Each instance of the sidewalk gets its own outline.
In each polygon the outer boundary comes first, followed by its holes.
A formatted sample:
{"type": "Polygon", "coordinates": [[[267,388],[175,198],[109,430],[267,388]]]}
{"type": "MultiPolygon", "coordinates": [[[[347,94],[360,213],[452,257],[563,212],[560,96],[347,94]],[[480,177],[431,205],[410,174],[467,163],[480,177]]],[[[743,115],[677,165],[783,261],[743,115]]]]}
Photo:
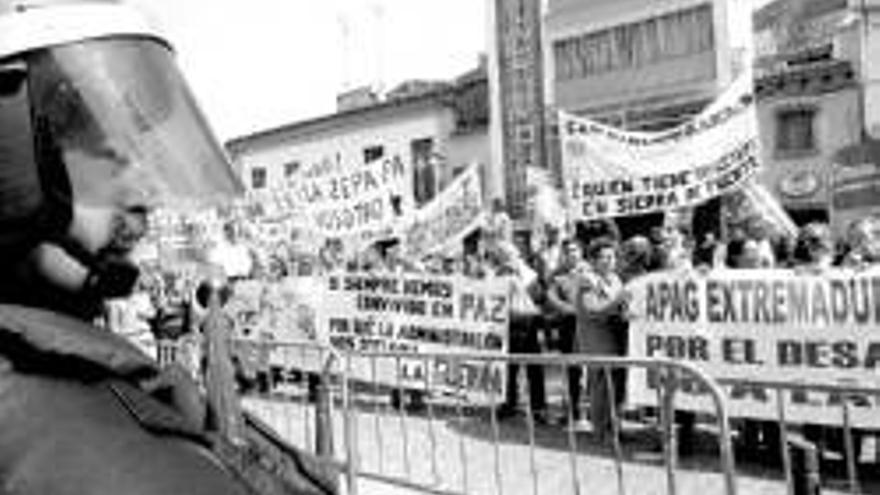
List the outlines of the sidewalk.
{"type": "MultiPolygon", "coordinates": [[[[524,419],[518,418],[499,423],[496,431],[485,414],[460,415],[445,409],[432,420],[424,415],[403,415],[383,405],[360,407],[357,414],[356,431],[361,471],[403,478],[419,485],[449,492],[483,494],[550,494],[631,495],[667,493],[667,477],[662,454],[652,447],[651,435],[643,425],[627,424],[624,429],[636,440],[625,443],[621,467],[622,491],[619,487],[618,470],[612,450],[600,448],[589,441],[589,434],[577,434],[575,456],[569,453],[571,436],[559,426],[538,426],[532,440],[524,419]]],[[[693,456],[682,459],[676,472],[677,493],[684,495],[711,495],[723,493],[723,481],[710,435],[706,434],[693,456]]],[[[247,407],[275,427],[296,445],[313,445],[314,411],[298,401],[262,400],[246,400],[247,407]]],[[[742,465],[737,480],[739,494],[786,494],[782,469],[755,465],[742,465]]],[[[364,494],[426,493],[361,479],[359,487],[364,494]]],[[[334,437],[337,457],[344,457],[342,416],[336,411],[334,415],[334,437]]],[[[845,486],[826,483],[824,494],[849,493],[845,486]]],[[[866,494],[880,489],[874,485],[862,488],[866,494]]]]}

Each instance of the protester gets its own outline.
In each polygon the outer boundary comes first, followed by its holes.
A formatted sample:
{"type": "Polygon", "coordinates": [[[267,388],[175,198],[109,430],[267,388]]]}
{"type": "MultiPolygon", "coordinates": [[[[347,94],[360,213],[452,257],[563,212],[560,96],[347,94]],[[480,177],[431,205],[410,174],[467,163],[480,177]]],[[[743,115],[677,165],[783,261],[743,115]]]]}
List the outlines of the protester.
{"type": "MultiPolygon", "coordinates": [[[[531,353],[540,353],[538,334],[540,327],[541,311],[533,301],[529,292],[529,285],[536,281],[537,275],[510,245],[501,245],[498,276],[508,276],[510,283],[509,287],[510,293],[509,305],[510,309],[509,326],[509,354],[531,353]]],[[[528,385],[530,408],[534,420],[542,424],[547,422],[544,371],[542,365],[525,365],[528,385]]],[[[505,403],[495,411],[500,420],[516,415],[519,399],[518,376],[521,366],[511,361],[507,366],[507,379],[505,403]]]]}
{"type": "Polygon", "coordinates": [[[876,263],[880,262],[880,238],[878,238],[878,220],[872,217],[867,217],[854,221],[850,226],[847,233],[847,250],[841,262],[842,266],[855,267],[866,267],[876,263]]]}
{"type": "Polygon", "coordinates": [[[776,267],[775,252],[771,238],[770,226],[762,218],[753,218],[747,224],[746,230],[749,238],[754,241],[755,256],[757,257],[759,266],[765,268],[776,267]]]}
{"type": "Polygon", "coordinates": [[[646,236],[632,236],[624,242],[621,247],[621,258],[619,274],[623,282],[627,283],[634,279],[655,269],[655,257],[652,244],[646,236]]]}
{"type": "Polygon", "coordinates": [[[694,249],[692,263],[695,268],[709,269],[718,266],[719,252],[721,244],[717,239],[713,232],[706,232],[701,241],[697,243],[694,249]]]}
{"type": "Polygon", "coordinates": [[[383,247],[383,256],[385,260],[385,265],[390,273],[394,273],[399,275],[407,273],[417,273],[422,271],[423,269],[418,262],[404,255],[403,247],[399,239],[395,238],[385,243],[383,247]]]}
{"type": "Polygon", "coordinates": [[[471,278],[482,279],[486,278],[489,274],[489,270],[484,260],[476,253],[469,253],[464,256],[464,275],[465,275],[471,278]]]}
{"type": "Polygon", "coordinates": [[[535,259],[534,266],[538,273],[544,280],[549,280],[549,276],[555,272],[561,262],[563,255],[565,241],[560,242],[559,230],[555,226],[547,225],[543,230],[543,235],[538,236],[539,245],[535,250],[535,259]]]}
{"type": "MultiPolygon", "coordinates": [[[[778,423],[774,421],[766,421],[747,419],[742,422],[741,438],[744,449],[742,454],[743,458],[769,460],[780,452],[779,431],[778,423]]],[[[738,269],[755,269],[770,268],[771,260],[763,253],[757,240],[749,237],[742,237],[733,240],[729,243],[727,252],[729,268],[738,269]]]]}
{"type": "Polygon", "coordinates": [[[491,211],[487,217],[483,231],[483,236],[486,249],[494,251],[498,250],[502,244],[513,244],[513,229],[512,222],[506,210],[503,200],[499,198],[495,198],[492,202],[491,211]]]}
{"type": "Polygon", "coordinates": [[[223,237],[208,251],[208,260],[211,264],[222,267],[227,278],[231,281],[235,281],[251,277],[254,267],[254,255],[248,246],[242,241],[239,230],[235,223],[230,221],[223,225],[223,237]]]}
{"type": "Polygon", "coordinates": [[[833,265],[835,252],[834,245],[829,226],[823,223],[809,223],[799,231],[793,255],[796,264],[801,270],[818,271],[826,270],[833,265]]]}
{"type": "Polygon", "coordinates": [[[620,230],[614,220],[609,218],[596,219],[575,223],[575,232],[576,236],[583,246],[589,246],[591,242],[601,238],[609,238],[619,243],[621,236],[620,230]]]}
{"type": "Polygon", "coordinates": [[[661,229],[657,235],[658,243],[656,251],[659,268],[664,269],[688,269],[692,268],[692,255],[687,236],[685,232],[678,228],[671,227],[661,229]]]}
{"type": "MultiPolygon", "coordinates": [[[[559,346],[562,353],[570,354],[575,351],[575,340],[577,328],[577,313],[576,302],[579,283],[588,268],[584,260],[581,245],[574,239],[567,239],[562,242],[562,254],[559,266],[551,276],[547,294],[547,316],[550,326],[559,331],[559,346]]],[[[567,370],[568,406],[571,414],[572,428],[585,429],[590,426],[581,415],[580,407],[582,366],[570,366],[567,370]]]]}
{"type": "MultiPolygon", "coordinates": [[[[590,245],[588,253],[591,269],[580,280],[577,302],[577,329],[576,342],[577,352],[597,356],[620,356],[626,353],[625,321],[629,297],[616,273],[617,245],[612,239],[600,238],[590,245]]],[[[618,412],[624,399],[625,371],[619,368],[590,367],[588,371],[588,388],[590,395],[590,419],[596,440],[602,444],[610,440],[614,419],[611,414],[612,400],[618,412]]]]}
{"type": "Polygon", "coordinates": [[[728,243],[727,254],[727,266],[731,268],[742,268],[747,269],[768,268],[772,267],[772,261],[764,255],[757,240],[750,238],[744,238],[740,239],[735,239],[728,243]]]}
{"type": "Polygon", "coordinates": [[[343,245],[340,239],[330,238],[325,240],[319,251],[318,260],[319,271],[322,273],[329,273],[342,268],[345,266],[344,253],[343,245]]]}
{"type": "Polygon", "coordinates": [[[156,313],[156,307],[151,296],[152,289],[140,282],[132,294],[125,298],[117,298],[109,300],[105,303],[105,315],[106,325],[109,330],[124,337],[149,356],[157,356],[156,338],[151,328],[150,321],[156,313]]]}

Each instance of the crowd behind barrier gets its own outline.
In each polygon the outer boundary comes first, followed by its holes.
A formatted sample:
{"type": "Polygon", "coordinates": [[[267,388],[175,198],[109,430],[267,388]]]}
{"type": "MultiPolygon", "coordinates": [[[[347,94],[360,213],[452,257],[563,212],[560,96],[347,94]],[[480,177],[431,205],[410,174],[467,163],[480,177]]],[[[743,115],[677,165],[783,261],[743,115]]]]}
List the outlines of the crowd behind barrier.
{"type": "MultiPolygon", "coordinates": [[[[465,240],[456,255],[432,254],[417,260],[406,256],[399,241],[375,242],[353,256],[339,239],[329,239],[313,254],[302,254],[281,241],[270,246],[252,237],[242,223],[227,223],[221,249],[205,247],[205,260],[219,266],[233,258],[234,270],[227,269],[233,294],[237,283],[249,280],[272,281],[334,273],[462,275],[478,279],[503,278],[509,281],[509,354],[559,353],[598,356],[626,356],[630,294],[625,284],[645,273],[685,269],[699,270],[788,268],[816,274],[833,267],[866,268],[880,262],[880,232],[877,221],[865,218],[852,224],[845,239],[833,240],[828,224],[812,223],[802,227],[795,238],[775,234],[768,225],[755,221],[729,229],[724,240],[712,232],[694,240],[684,228],[662,227],[623,239],[612,221],[593,221],[566,235],[563,229],[546,226],[526,237],[516,235],[501,208],[496,208],[481,231],[465,240]]],[[[138,295],[109,305],[105,324],[115,331],[125,334],[151,354],[158,354],[156,342],[176,344],[174,352],[163,345],[164,360],[170,351],[198,377],[202,374],[204,350],[199,328],[207,303],[199,291],[206,276],[205,270],[168,270],[156,263],[147,265],[138,295]]],[[[544,365],[508,362],[506,395],[494,412],[499,421],[526,413],[538,424],[560,425],[573,432],[592,431],[597,441],[607,443],[615,424],[609,412],[623,408],[627,376],[626,369],[566,367],[568,412],[554,416],[547,406],[544,365]],[[520,404],[519,372],[525,372],[527,405],[520,404]]],[[[780,452],[779,422],[748,419],[740,423],[737,439],[745,455],[780,452]]],[[[233,350],[239,385],[243,388],[267,388],[269,379],[264,351],[242,344],[233,350]]],[[[805,437],[821,448],[840,444],[840,432],[830,428],[807,424],[802,430],[805,437]]],[[[697,417],[692,412],[676,411],[675,419],[680,425],[679,447],[686,454],[697,417]]],[[[407,393],[410,407],[424,407],[423,392],[394,390],[390,399],[400,407],[407,393]]]]}

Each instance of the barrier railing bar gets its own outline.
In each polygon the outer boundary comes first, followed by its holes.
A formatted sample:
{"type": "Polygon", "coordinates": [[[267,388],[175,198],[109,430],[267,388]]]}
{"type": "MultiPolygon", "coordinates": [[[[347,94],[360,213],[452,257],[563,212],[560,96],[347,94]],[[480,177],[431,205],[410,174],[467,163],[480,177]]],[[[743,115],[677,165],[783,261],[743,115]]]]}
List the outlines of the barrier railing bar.
{"type": "Polygon", "coordinates": [[[732,433],[730,427],[730,420],[725,398],[717,385],[702,374],[697,373],[694,375],[701,383],[701,387],[709,390],[715,406],[718,415],[718,419],[720,434],[719,441],[720,461],[722,473],[725,483],[726,493],[733,495],[737,493],[737,488],[735,476],[735,462],[732,447],[732,433]]]}
{"type": "Polygon", "coordinates": [[[395,357],[395,387],[397,391],[399,399],[399,403],[397,409],[398,420],[401,431],[402,448],[403,452],[404,471],[407,477],[412,476],[409,454],[406,420],[406,407],[405,394],[401,382],[400,373],[401,375],[401,356],[395,357]]]}
{"type": "MultiPolygon", "coordinates": [[[[503,480],[500,455],[500,429],[496,412],[499,407],[494,388],[490,386],[489,391],[490,417],[490,427],[492,432],[493,440],[494,468],[494,476],[496,491],[498,495],[503,495],[503,480]]],[[[488,369],[491,371],[494,361],[490,361],[488,369]]]]}
{"type": "Polygon", "coordinates": [[[655,388],[657,408],[655,412],[656,430],[661,436],[662,447],[664,454],[664,463],[665,461],[666,444],[665,442],[666,430],[663,423],[665,416],[663,409],[664,391],[663,382],[663,378],[661,375],[661,369],[660,365],[651,367],[652,372],[661,385],[655,388]]]}
{"type": "Polygon", "coordinates": [[[315,409],[316,433],[316,450],[319,455],[332,457],[335,447],[333,416],[334,404],[332,386],[332,369],[336,360],[336,354],[322,349],[319,353],[319,360],[321,364],[321,374],[318,382],[319,386],[318,398],[315,409]]]}
{"type": "Polygon", "coordinates": [[[780,445],[782,450],[783,466],[786,481],[787,495],[794,495],[794,491],[791,455],[787,444],[788,432],[783,393],[782,389],[776,389],[777,407],[777,413],[780,425],[779,433],[780,437],[780,445]]]}
{"type": "MultiPolygon", "coordinates": [[[[459,435],[459,455],[462,472],[462,479],[463,493],[469,493],[469,489],[467,466],[467,453],[463,435],[459,435]]],[[[464,397],[463,385],[460,381],[456,381],[457,390],[456,391],[456,410],[458,425],[464,425],[463,405],[464,397]]],[[[462,360],[461,356],[456,356],[455,366],[454,369],[459,370],[461,365],[462,360]]]]}
{"type": "Polygon", "coordinates": [[[343,406],[345,410],[344,429],[345,427],[347,457],[345,467],[346,482],[349,495],[357,495],[358,491],[357,480],[358,473],[360,470],[360,446],[359,437],[357,434],[357,413],[352,401],[349,378],[351,375],[351,355],[345,355],[345,374],[341,377],[343,406]]]}
{"type": "MultiPolygon", "coordinates": [[[[308,445],[312,452],[317,452],[317,444],[312,444],[314,437],[311,432],[309,413],[311,406],[311,399],[320,400],[320,397],[312,397],[311,392],[311,380],[307,371],[303,377],[306,381],[306,386],[307,392],[306,399],[303,404],[302,412],[303,432],[305,436],[306,445],[308,445]]],[[[301,362],[307,362],[306,348],[300,348],[300,352],[301,362]]],[[[290,427],[291,431],[296,427],[291,424],[290,427]]],[[[292,417],[288,416],[289,420],[292,421],[292,417]]],[[[319,381],[323,377],[318,377],[319,381]]],[[[320,383],[318,386],[320,391],[320,383]]]]}
{"type": "MultiPolygon", "coordinates": [[[[376,439],[378,451],[378,456],[379,472],[384,474],[384,451],[383,436],[381,433],[382,429],[380,409],[380,404],[378,400],[374,400],[374,408],[373,412],[374,422],[374,430],[376,435],[376,439]]],[[[366,356],[370,363],[371,375],[371,380],[374,385],[374,391],[377,396],[381,394],[379,385],[376,379],[377,377],[377,367],[376,363],[379,357],[373,356],[366,356]]]]}
{"type": "Polygon", "coordinates": [[[667,475],[667,493],[670,495],[677,495],[676,484],[676,472],[675,472],[677,453],[676,430],[675,419],[674,398],[675,382],[678,378],[673,375],[673,370],[666,369],[662,379],[661,387],[663,391],[661,408],[664,445],[664,450],[665,454],[664,458],[667,475]]]}
{"type": "Polygon", "coordinates": [[[607,365],[603,369],[607,396],[610,398],[609,403],[612,431],[612,437],[615,459],[615,467],[618,485],[618,495],[624,495],[626,493],[624,481],[622,451],[620,437],[620,427],[616,402],[616,388],[611,375],[611,369],[607,365]]]}
{"type": "MultiPolygon", "coordinates": [[[[296,434],[297,426],[293,424],[293,420],[296,415],[288,414],[284,414],[283,408],[280,407],[271,409],[279,418],[279,424],[282,424],[285,432],[288,438],[292,438],[296,434]]],[[[305,409],[309,407],[307,398],[299,397],[299,400],[302,400],[302,408],[305,409]]],[[[306,440],[305,444],[308,449],[310,440],[306,440]]],[[[302,382],[300,382],[298,387],[302,388],[303,386],[302,382]]],[[[304,375],[302,378],[305,379],[304,375]]]]}
{"type": "Polygon", "coordinates": [[[860,483],[859,483],[856,463],[854,443],[851,426],[850,405],[847,399],[842,400],[843,428],[844,444],[847,468],[847,472],[849,481],[849,490],[851,494],[857,494],[861,493],[860,483]]]}
{"type": "Polygon", "coordinates": [[[363,479],[376,481],[392,485],[417,492],[438,495],[461,495],[469,492],[461,492],[448,490],[441,488],[433,487],[419,484],[409,480],[368,472],[363,472],[358,474],[363,479]]]}
{"type": "MultiPolygon", "coordinates": [[[[573,495],[580,495],[580,486],[577,468],[577,440],[574,428],[574,408],[578,406],[572,403],[572,398],[569,392],[573,386],[570,382],[569,367],[562,365],[560,367],[562,371],[563,381],[565,386],[564,391],[565,402],[567,405],[566,409],[567,425],[567,434],[569,446],[569,461],[573,487],[573,495]]],[[[574,386],[580,386],[580,382],[574,386]]]]}
{"type": "MultiPolygon", "coordinates": [[[[435,418],[433,401],[429,398],[431,376],[430,373],[426,373],[425,386],[425,391],[428,420],[428,429],[429,439],[431,446],[431,473],[433,477],[433,482],[438,485],[442,482],[438,471],[437,452],[437,442],[434,422],[435,418]]],[[[425,369],[429,371],[431,362],[429,358],[424,358],[425,369]]]]}
{"type": "MultiPolygon", "coordinates": [[[[572,365],[582,365],[586,363],[598,365],[621,366],[631,366],[643,368],[659,365],[686,371],[700,377],[706,377],[705,373],[697,366],[689,362],[657,357],[646,358],[642,357],[609,356],[572,354],[515,354],[493,353],[458,352],[454,354],[443,352],[420,352],[419,356],[437,359],[447,359],[452,358],[463,361],[514,361],[545,366],[572,365]]],[[[413,357],[408,354],[402,356],[399,352],[387,351],[347,351],[344,353],[356,357],[378,357],[393,358],[398,356],[405,357],[413,357]]],[[[272,344],[277,346],[294,345],[301,345],[295,341],[288,342],[277,341],[272,344]]],[[[731,380],[715,380],[721,383],[740,383],[744,380],[731,380]]],[[[706,383],[707,391],[711,392],[718,387],[711,383],[706,383]]],[[[877,390],[864,388],[864,390],[873,390],[874,394],[880,394],[877,390]]],[[[326,348],[326,346],[311,345],[316,348],[326,348]]],[[[829,390],[839,390],[839,387],[829,387],[829,390]]]]}
{"type": "Polygon", "coordinates": [[[767,388],[789,390],[798,390],[833,393],[840,393],[844,392],[847,395],[862,394],[871,396],[880,397],[880,389],[857,385],[844,384],[836,385],[824,383],[810,383],[788,382],[769,380],[756,380],[745,378],[719,378],[714,381],[721,386],[732,385],[758,385],[767,388]]]}
{"type": "Polygon", "coordinates": [[[524,388],[520,384],[525,384],[526,396],[526,419],[529,442],[529,467],[532,480],[532,491],[533,495],[538,495],[539,491],[538,474],[535,453],[535,427],[534,412],[532,406],[532,395],[531,372],[530,365],[522,365],[518,367],[516,386],[521,390],[524,388]]]}

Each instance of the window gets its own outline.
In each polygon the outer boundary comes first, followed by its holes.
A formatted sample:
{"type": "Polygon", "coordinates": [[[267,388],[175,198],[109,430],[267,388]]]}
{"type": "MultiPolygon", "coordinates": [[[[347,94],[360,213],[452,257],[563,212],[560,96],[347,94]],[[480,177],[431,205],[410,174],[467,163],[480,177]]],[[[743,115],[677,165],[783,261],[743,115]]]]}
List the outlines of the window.
{"type": "Polygon", "coordinates": [[[557,80],[577,79],[605,72],[632,69],[669,59],[712,51],[714,47],[714,38],[712,10],[709,3],[638,22],[619,25],[611,28],[584,34],[554,42],[554,54],[557,80]]]}
{"type": "Polygon", "coordinates": [[[574,57],[569,55],[573,50],[573,44],[569,41],[558,41],[553,44],[556,80],[567,80],[573,78],[573,66],[574,57]]]}
{"type": "Polygon", "coordinates": [[[434,196],[436,184],[436,170],[434,170],[433,156],[434,152],[434,143],[432,138],[423,138],[411,141],[411,152],[413,168],[414,192],[415,200],[418,205],[422,205],[434,196]]]}
{"type": "Polygon", "coordinates": [[[364,163],[370,163],[377,160],[381,159],[384,155],[384,147],[380,145],[367,147],[363,151],[364,163]]]}
{"type": "Polygon", "coordinates": [[[812,108],[793,108],[780,111],[777,115],[776,130],[776,151],[785,153],[790,152],[803,152],[814,151],[816,147],[814,129],[816,110],[812,108]]]}
{"type": "Polygon", "coordinates": [[[251,169],[251,185],[253,189],[264,189],[267,185],[267,170],[263,167],[256,167],[251,169]]]}
{"type": "Polygon", "coordinates": [[[299,161],[292,161],[284,164],[284,174],[285,178],[289,178],[296,174],[299,170],[301,165],[299,161]]]}

